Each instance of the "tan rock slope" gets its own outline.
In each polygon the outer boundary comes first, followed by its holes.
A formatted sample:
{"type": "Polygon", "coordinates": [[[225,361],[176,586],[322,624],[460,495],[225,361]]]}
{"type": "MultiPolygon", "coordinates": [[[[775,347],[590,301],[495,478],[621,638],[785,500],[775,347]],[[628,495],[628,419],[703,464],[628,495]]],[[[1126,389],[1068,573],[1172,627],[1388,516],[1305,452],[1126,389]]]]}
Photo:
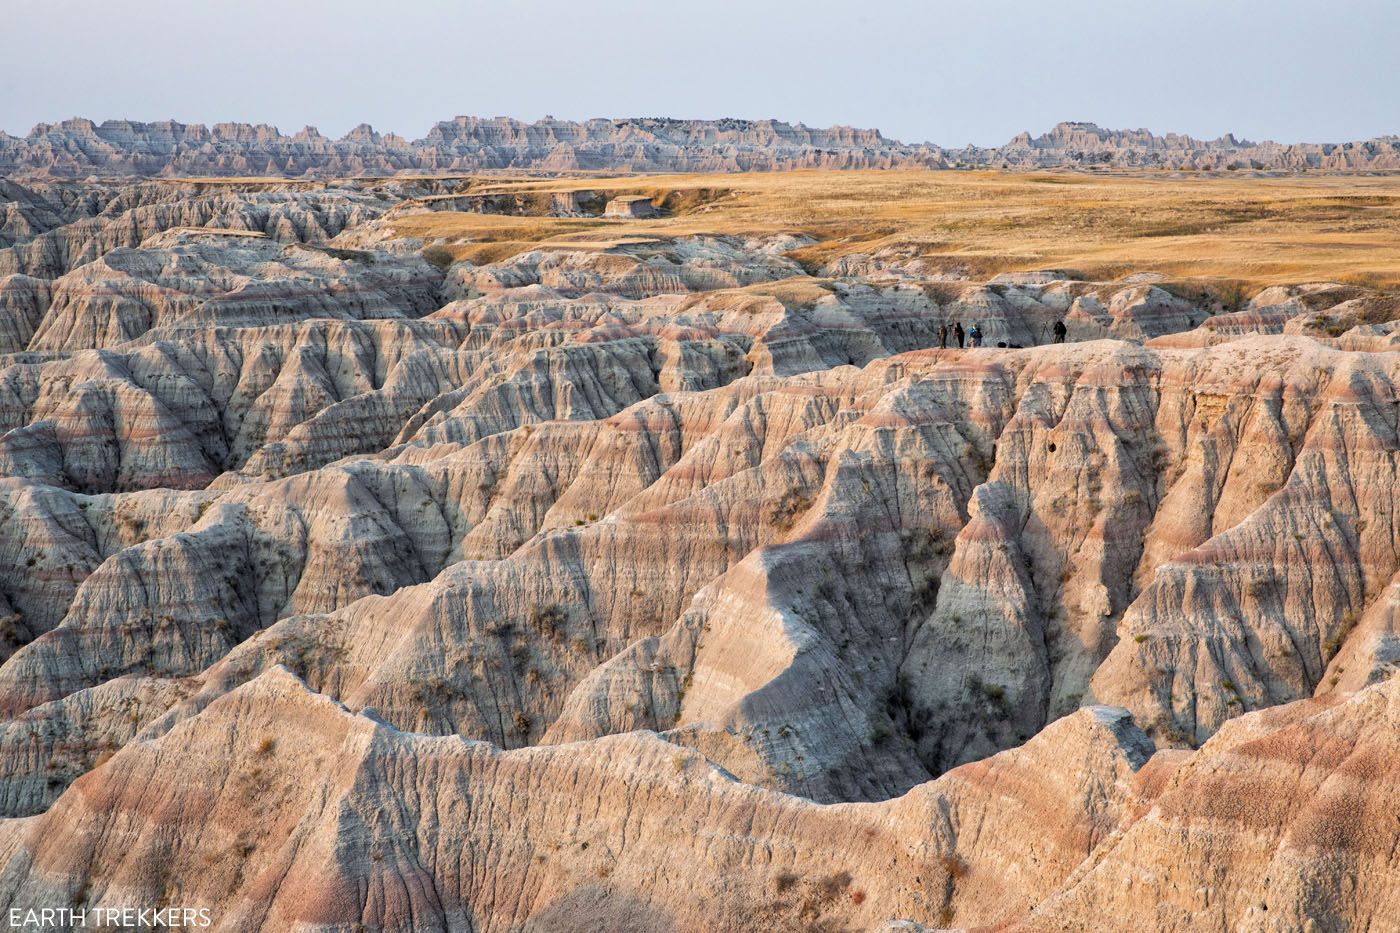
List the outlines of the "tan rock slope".
{"type": "Polygon", "coordinates": [[[1095,930],[1109,911],[1115,928],[1385,929],[1400,889],[1393,856],[1393,799],[1400,786],[1393,748],[1400,737],[1398,682],[1374,686],[1344,701],[1309,702],[1245,717],[1195,753],[1157,753],[1121,710],[1093,707],[1056,722],[1022,748],[964,766],[887,803],[822,805],[744,784],[700,756],[644,732],[581,744],[503,752],[481,742],[407,734],[317,696],[286,671],[276,668],[163,733],[128,746],[79,782],[43,816],[3,826],[5,906],[116,901],[219,904],[220,929],[478,928],[483,929],[830,929],[874,926],[890,914],[964,926],[997,924],[1036,906],[1016,927],[1095,930]]]}
{"type": "Polygon", "coordinates": [[[0,361],[0,907],[207,906],[220,930],[890,929],[905,928],[1391,930],[1400,916],[1400,501],[1394,299],[1365,286],[1318,283],[1265,289],[1240,300],[1140,277],[1091,282],[1060,271],[956,280],[889,253],[812,257],[805,234],[622,236],[604,247],[549,240],[459,262],[395,234],[391,219],[434,194],[416,185],[6,184],[0,361]],[[979,322],[988,346],[939,349],[941,325],[979,322]],[[1047,344],[1054,321],[1066,321],[1071,343],[1047,344]]]}

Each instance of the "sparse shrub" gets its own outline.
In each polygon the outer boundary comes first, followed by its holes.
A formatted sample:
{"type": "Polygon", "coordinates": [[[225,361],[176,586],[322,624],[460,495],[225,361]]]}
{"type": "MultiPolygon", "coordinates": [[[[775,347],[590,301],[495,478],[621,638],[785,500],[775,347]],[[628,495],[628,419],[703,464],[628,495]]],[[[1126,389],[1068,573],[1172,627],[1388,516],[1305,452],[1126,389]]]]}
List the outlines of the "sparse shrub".
{"type": "Polygon", "coordinates": [[[1004,687],[1000,685],[986,683],[976,675],[971,675],[968,679],[968,685],[974,697],[979,698],[990,708],[993,715],[998,719],[1009,720],[1013,712],[1004,687]]]}
{"type": "Polygon", "coordinates": [[[532,609],[528,618],[528,622],[531,627],[556,643],[562,642],[567,634],[568,622],[567,612],[557,604],[552,603],[544,606],[537,606],[532,609]]]}
{"type": "Polygon", "coordinates": [[[789,490],[775,502],[771,506],[769,510],[769,519],[771,524],[780,531],[787,531],[795,524],[797,517],[811,507],[811,498],[797,490],[789,490]]]}
{"type": "Polygon", "coordinates": [[[774,879],[775,887],[779,894],[786,893],[796,886],[800,880],[800,876],[790,872],[781,872],[774,879]]]}
{"type": "Polygon", "coordinates": [[[931,607],[936,601],[940,586],[940,579],[934,575],[928,575],[916,582],[913,594],[914,603],[918,606],[931,607]]]}
{"type": "Polygon", "coordinates": [[[970,870],[968,864],[956,853],[950,853],[940,858],[940,863],[948,877],[956,881],[966,877],[970,870]]]}
{"type": "Polygon", "coordinates": [[[423,259],[441,271],[445,271],[455,262],[455,258],[451,250],[441,245],[433,245],[422,250],[421,255],[423,259]]]}
{"type": "Polygon", "coordinates": [[[943,529],[935,527],[905,529],[900,536],[907,560],[918,562],[930,562],[946,556],[952,551],[952,544],[945,538],[943,529]]]}
{"type": "Polygon", "coordinates": [[[851,885],[852,877],[848,871],[841,871],[821,879],[817,884],[817,892],[824,899],[834,899],[851,885]]]}
{"type": "Polygon", "coordinates": [[[1330,658],[1338,652],[1357,623],[1358,619],[1357,613],[1353,611],[1347,611],[1339,621],[1339,628],[1322,646],[1323,658],[1330,658]]]}

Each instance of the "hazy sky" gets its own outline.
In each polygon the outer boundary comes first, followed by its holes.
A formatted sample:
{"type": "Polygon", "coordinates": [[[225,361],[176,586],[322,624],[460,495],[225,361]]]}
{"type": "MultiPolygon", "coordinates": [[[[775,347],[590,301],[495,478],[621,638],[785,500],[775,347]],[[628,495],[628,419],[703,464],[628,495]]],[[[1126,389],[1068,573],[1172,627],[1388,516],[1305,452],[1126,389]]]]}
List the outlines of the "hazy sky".
{"type": "Polygon", "coordinates": [[[15,134],[67,117],[268,122],[289,133],[309,124],[337,136],[361,121],[414,138],[453,115],[582,118],[595,116],[770,117],[819,125],[873,126],[907,142],[999,144],[1023,129],[1037,134],[1063,118],[1212,137],[1227,131],[1258,140],[1339,141],[1400,132],[1400,5],[1391,0],[984,0],[897,2],[674,0],[498,0],[4,0],[5,47],[0,59],[0,128],[15,134]]]}

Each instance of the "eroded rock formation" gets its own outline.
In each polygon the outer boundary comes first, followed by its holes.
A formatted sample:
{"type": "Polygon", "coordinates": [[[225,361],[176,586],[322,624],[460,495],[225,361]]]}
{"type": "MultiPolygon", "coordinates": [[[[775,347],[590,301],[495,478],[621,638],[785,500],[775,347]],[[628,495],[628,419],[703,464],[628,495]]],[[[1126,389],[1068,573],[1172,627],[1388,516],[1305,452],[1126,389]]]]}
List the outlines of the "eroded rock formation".
{"type": "MultiPolygon", "coordinates": [[[[493,169],[545,171],[720,172],[813,169],[988,167],[1005,169],[1098,168],[1228,171],[1386,171],[1400,168],[1400,138],[1393,136],[1343,143],[1256,143],[1227,135],[1210,141],[1173,133],[1160,137],[1146,130],[1105,130],[1091,123],[1062,123],[1036,138],[1025,132],[999,147],[944,148],[930,143],[904,143],[885,137],[877,130],[846,127],[814,128],[772,120],[593,119],[577,122],[546,118],[536,122],[462,116],[436,124],[423,138],[412,141],[362,125],[336,140],[310,127],[286,136],[272,126],[225,123],[212,125],[75,118],[36,126],[23,138],[0,133],[0,173],[13,176],[69,178],[132,176],[342,178],[348,176],[457,173],[493,169]]],[[[46,222],[43,205],[15,198],[0,221],[0,246],[7,230],[21,230],[46,222]]]]}
{"type": "Polygon", "coordinates": [[[1386,929],[1400,907],[1400,677],[1396,306],[1385,294],[1323,283],[1264,290],[1241,306],[1162,284],[1080,281],[1055,272],[952,281],[890,253],[799,264],[800,236],[701,236],[583,249],[544,245],[491,262],[433,265],[379,220],[399,207],[392,188],[258,185],[209,193],[145,184],[8,187],[0,294],[0,909],[160,902],[209,906],[220,929],[745,929],[977,927],[1215,929],[1386,929]],[[938,349],[941,324],[977,320],[996,348],[938,349]],[[1056,319],[1067,320],[1072,343],[1044,345],[1056,319]]]}

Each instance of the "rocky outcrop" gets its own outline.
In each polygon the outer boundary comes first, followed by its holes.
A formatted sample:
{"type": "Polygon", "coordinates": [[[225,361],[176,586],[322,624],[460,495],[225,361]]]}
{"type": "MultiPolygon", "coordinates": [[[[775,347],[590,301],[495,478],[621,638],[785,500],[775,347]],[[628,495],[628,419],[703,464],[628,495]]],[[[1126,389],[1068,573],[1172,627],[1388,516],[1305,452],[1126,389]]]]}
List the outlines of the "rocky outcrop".
{"type": "Polygon", "coordinates": [[[603,741],[594,755],[580,745],[502,753],[487,745],[404,734],[317,697],[284,671],[273,670],[160,735],[126,749],[77,785],[28,832],[11,832],[0,880],[5,909],[56,897],[97,905],[114,895],[142,898],[150,886],[168,885],[188,903],[219,903],[219,928],[282,928],[304,924],[467,924],[479,929],[549,928],[567,917],[617,928],[654,928],[657,923],[721,929],[743,926],[759,910],[783,929],[872,923],[890,914],[989,922],[1019,913],[1058,885],[1089,849],[1127,820],[1141,797],[1137,777],[1151,748],[1119,711],[1086,711],[1060,724],[1027,748],[957,772],[884,805],[824,807],[744,785],[695,754],[642,732],[603,741]],[[147,793],[163,800],[150,832],[175,841],[157,872],[140,845],[147,836],[119,830],[147,793]],[[1062,753],[1083,766],[1071,780],[1046,784],[1036,772],[1062,753]],[[1054,812],[1056,819],[1031,842],[1017,832],[1021,813],[1054,812]],[[55,841],[117,837],[129,855],[55,841]],[[1036,867],[1004,875],[1000,868],[1024,861],[1017,848],[1030,844],[1036,867]],[[239,768],[221,776],[212,767],[231,743],[239,768]],[[80,892],[70,886],[74,865],[82,865],[90,884],[80,892]],[[709,832],[734,833],[731,842],[714,844],[709,832]],[[177,756],[185,760],[179,780],[168,770],[177,756]],[[442,814],[421,822],[406,819],[413,812],[442,814]],[[407,876],[421,881],[404,889],[393,880],[407,876]],[[590,800],[586,815],[566,801],[590,800]],[[467,866],[451,853],[474,852],[467,866]]]}
{"type": "MultiPolygon", "coordinates": [[[[1001,147],[946,149],[929,143],[907,144],[886,138],[876,130],[836,127],[820,129],[770,120],[593,119],[575,123],[547,117],[535,123],[461,116],[436,124],[424,138],[412,141],[362,125],[336,140],[309,127],[288,136],[269,126],[228,123],[213,125],[111,120],[99,124],[79,118],[37,126],[24,138],[0,134],[0,174],[78,178],[91,176],[322,177],[458,173],[492,169],[529,169],[539,171],[725,172],[770,170],[983,167],[1007,169],[1100,168],[1173,170],[1370,171],[1400,169],[1400,138],[1392,136],[1347,143],[1253,143],[1227,135],[1208,142],[1177,134],[1157,136],[1145,130],[1109,131],[1090,123],[1063,123],[1037,138],[1023,132],[1001,147]]],[[[5,245],[6,230],[24,231],[47,222],[42,206],[22,204],[0,220],[0,246],[5,245]]]]}
{"type": "Polygon", "coordinates": [[[25,275],[14,274],[0,277],[0,354],[15,353],[26,349],[45,316],[51,299],[51,284],[47,281],[25,275]]]}
{"type": "Polygon", "coordinates": [[[369,254],[338,255],[334,251],[298,244],[282,245],[261,235],[170,230],[145,241],[140,249],[118,249],[54,281],[50,303],[27,347],[35,351],[69,351],[102,348],[138,338],[153,330],[166,332],[221,326],[270,324],[310,317],[356,319],[418,316],[436,307],[439,279],[431,265],[369,254]]]}
{"type": "MultiPolygon", "coordinates": [[[[787,235],[660,237],[587,249],[547,242],[492,262],[428,262],[372,209],[379,195],[268,186],[222,192],[230,217],[286,197],[314,215],[312,192],[348,224],[277,230],[169,226],[0,283],[0,908],[159,902],[207,905],[221,928],[657,929],[956,927],[1095,928],[1103,909],[1133,928],[1383,928],[1394,907],[1400,489],[1395,302],[1382,292],[1322,283],[1268,289],[1251,298],[1165,280],[1084,281],[1056,269],[953,281],[894,248],[800,265],[807,238],[787,235]],[[941,326],[977,322],[995,347],[939,349],[941,326]],[[1071,342],[1046,344],[1061,318],[1071,342]]],[[[92,184],[11,190],[11,250],[148,207],[183,215],[154,182],[116,196],[92,184]]]]}
{"type": "Polygon", "coordinates": [[[1160,137],[1147,130],[1108,130],[1086,122],[1066,122],[1035,138],[1024,132],[1002,146],[988,150],[973,147],[946,153],[952,163],[1011,169],[1065,168],[1101,168],[1218,171],[1222,170],[1311,171],[1393,170],[1400,166],[1400,137],[1387,136],[1364,141],[1337,143],[1302,143],[1250,142],[1228,134],[1214,140],[1201,140],[1172,132],[1160,137]]]}
{"type": "Polygon", "coordinates": [[[505,168],[568,171],[584,169],[707,172],[816,168],[942,167],[943,161],[937,146],[911,146],[886,139],[878,131],[838,127],[819,129],[768,120],[593,119],[579,123],[548,118],[531,124],[503,118],[460,117],[436,125],[422,140],[410,141],[361,126],[336,141],[310,127],[286,137],[270,126],[241,124],[187,125],[172,121],[155,122],[70,120],[37,126],[24,138],[0,134],[0,174],[40,174],[66,178],[120,175],[337,177],[407,173],[435,174],[505,168]]]}
{"type": "Polygon", "coordinates": [[[0,276],[18,273],[52,279],[121,247],[135,248],[147,239],[169,230],[182,229],[263,235],[282,242],[323,243],[342,232],[379,216],[399,201],[397,197],[382,188],[348,186],[284,188],[253,184],[147,183],[125,184],[91,182],[80,185],[38,184],[5,192],[12,210],[27,203],[42,204],[46,212],[43,220],[21,225],[0,240],[0,276]]]}
{"type": "Polygon", "coordinates": [[[605,206],[604,216],[628,219],[647,218],[657,216],[657,211],[650,199],[643,196],[622,196],[609,200],[605,206]]]}
{"type": "Polygon", "coordinates": [[[198,713],[117,752],[38,819],[4,824],[0,906],[22,910],[54,902],[92,907],[135,901],[210,905],[218,929],[468,926],[484,930],[592,925],[613,929],[746,928],[761,914],[767,929],[874,927],[890,916],[938,926],[1007,924],[1033,929],[1098,928],[1105,908],[1120,923],[1171,930],[1251,924],[1266,929],[1382,926],[1397,896],[1388,800],[1397,788],[1392,748],[1398,734],[1394,683],[1319,709],[1307,703],[1249,717],[1195,754],[1158,756],[1122,711],[1095,707],[1061,721],[1021,749],[967,766],[885,804],[821,806],[743,784],[699,756],[643,732],[595,743],[503,753],[483,743],[406,734],[317,696],[287,672],[274,669],[198,713]]]}
{"type": "Polygon", "coordinates": [[[1393,796],[1400,780],[1395,751],[1400,735],[1400,679],[1392,678],[1343,700],[1298,703],[1236,720],[1184,762],[1164,784],[1151,810],[1095,850],[1058,893],[1039,906],[1019,929],[1054,930],[1095,928],[1107,911],[1124,927],[1178,930],[1206,928],[1267,930],[1384,929],[1392,925],[1400,894],[1400,876],[1395,867],[1396,817],[1393,796]]]}
{"type": "MultiPolygon", "coordinates": [[[[448,392],[408,421],[383,465],[322,468],[293,483],[220,482],[194,529],[118,551],[78,587],[55,590],[42,615],[55,630],[20,650],[0,674],[0,696],[15,711],[99,684],[114,673],[190,677],[263,628],[275,627],[228,657],[250,673],[277,662],[305,672],[313,686],[412,730],[487,736],[499,744],[580,739],[644,726],[668,730],[745,779],[823,799],[884,798],[949,767],[1019,743],[1090,697],[1126,705],[1161,743],[1194,744],[1242,711],[1307,697],[1331,683],[1327,668],[1347,645],[1376,673],[1389,661],[1384,616],[1356,625],[1396,573],[1388,498],[1335,491],[1390,489],[1397,441],[1375,433],[1392,374],[1389,357],[1324,350],[1296,338],[1265,351],[1231,344],[1211,351],[1151,351],[1110,342],[963,357],[934,351],[800,376],[749,376],[719,387],[667,393],[633,379],[645,344],[629,337],[587,356],[576,350],[465,392],[448,392]],[[163,590],[192,573],[215,588],[175,600],[163,590]],[[162,623],[187,631],[178,657],[160,655],[162,623]],[[329,532],[334,565],[317,556],[324,521],[329,532]],[[122,590],[132,574],[149,581],[142,593],[122,590]],[[1326,556],[1359,547],[1355,562],[1326,556]]],[[[31,608],[39,597],[16,589],[11,604],[31,608]]],[[[85,568],[104,555],[81,550],[85,568]]]]}

